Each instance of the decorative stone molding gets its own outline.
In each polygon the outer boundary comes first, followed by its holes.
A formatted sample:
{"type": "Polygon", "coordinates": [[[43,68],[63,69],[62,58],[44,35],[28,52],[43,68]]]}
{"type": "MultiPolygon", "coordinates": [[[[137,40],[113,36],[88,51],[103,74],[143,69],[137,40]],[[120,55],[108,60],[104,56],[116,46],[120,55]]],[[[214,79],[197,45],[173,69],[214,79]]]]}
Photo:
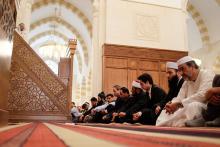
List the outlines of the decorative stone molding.
{"type": "Polygon", "coordinates": [[[92,35],[92,25],[89,20],[82,11],[75,6],[73,4],[63,0],[42,0],[35,2],[32,6],[32,11],[34,11],[42,7],[47,5],[52,4],[59,3],[57,4],[65,6],[68,10],[69,9],[81,19],[87,28],[90,34],[90,38],[92,35]]]}
{"type": "Polygon", "coordinates": [[[99,0],[93,0],[93,16],[96,17],[98,16],[99,8],[99,0]]]}
{"type": "Polygon", "coordinates": [[[210,46],[210,37],[208,31],[208,29],[205,23],[205,22],[197,9],[190,3],[188,3],[187,6],[187,11],[189,12],[196,23],[197,26],[200,32],[202,42],[204,47],[210,46]]]}
{"type": "Polygon", "coordinates": [[[154,41],[159,42],[159,23],[158,18],[154,16],[150,16],[144,15],[136,14],[136,37],[137,39],[146,40],[154,41]]]}
{"type": "Polygon", "coordinates": [[[50,30],[37,34],[31,38],[29,39],[29,43],[30,45],[34,43],[34,42],[40,38],[45,36],[49,34],[52,34],[58,37],[63,39],[65,41],[63,42],[68,42],[68,40],[69,40],[67,36],[62,33],[61,33],[57,31],[50,30]]]}

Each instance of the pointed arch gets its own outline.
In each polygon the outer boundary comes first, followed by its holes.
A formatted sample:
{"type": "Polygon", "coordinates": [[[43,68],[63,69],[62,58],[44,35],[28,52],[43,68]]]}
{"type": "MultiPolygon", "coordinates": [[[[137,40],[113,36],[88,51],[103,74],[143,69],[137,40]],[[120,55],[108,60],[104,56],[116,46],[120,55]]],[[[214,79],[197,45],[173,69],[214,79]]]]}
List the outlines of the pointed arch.
{"type": "Polygon", "coordinates": [[[207,46],[210,45],[210,38],[209,34],[208,29],[201,15],[200,16],[200,12],[189,2],[187,4],[187,10],[190,15],[191,13],[191,15],[197,26],[199,30],[201,38],[203,45],[203,46],[207,46]]]}
{"type": "Polygon", "coordinates": [[[69,9],[80,18],[85,25],[90,35],[91,38],[92,34],[92,25],[91,23],[85,14],[79,9],[71,3],[69,2],[67,2],[63,0],[41,0],[37,2],[32,5],[32,12],[44,6],[46,6],[50,4],[57,4],[65,6],[68,10],[69,9]]]}
{"type": "Polygon", "coordinates": [[[72,32],[77,38],[78,41],[80,42],[83,49],[83,53],[85,61],[85,64],[88,65],[89,58],[88,53],[88,48],[83,38],[80,34],[74,27],[64,20],[59,18],[59,19],[56,17],[47,17],[42,19],[41,19],[31,24],[30,29],[31,30],[32,30],[39,26],[49,22],[55,22],[62,25],[72,32]]]}

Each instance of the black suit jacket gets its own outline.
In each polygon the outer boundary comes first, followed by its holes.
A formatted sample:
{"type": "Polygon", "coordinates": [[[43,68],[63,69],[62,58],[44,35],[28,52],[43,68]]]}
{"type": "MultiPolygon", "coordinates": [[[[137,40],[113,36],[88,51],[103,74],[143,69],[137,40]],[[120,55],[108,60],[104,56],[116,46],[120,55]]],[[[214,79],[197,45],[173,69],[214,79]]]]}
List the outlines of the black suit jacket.
{"type": "Polygon", "coordinates": [[[177,96],[180,90],[180,87],[181,89],[183,82],[184,84],[184,79],[182,78],[178,81],[175,82],[178,84],[171,86],[173,87],[170,87],[169,91],[166,97],[166,98],[163,99],[158,105],[163,109],[167,102],[171,101],[173,98],[177,96]]]}
{"type": "Polygon", "coordinates": [[[141,123],[145,124],[154,125],[158,116],[157,114],[156,116],[155,109],[160,103],[165,97],[166,99],[166,92],[161,88],[155,85],[153,85],[151,89],[151,97],[146,106],[141,110],[142,114],[140,120],[141,123]]]}

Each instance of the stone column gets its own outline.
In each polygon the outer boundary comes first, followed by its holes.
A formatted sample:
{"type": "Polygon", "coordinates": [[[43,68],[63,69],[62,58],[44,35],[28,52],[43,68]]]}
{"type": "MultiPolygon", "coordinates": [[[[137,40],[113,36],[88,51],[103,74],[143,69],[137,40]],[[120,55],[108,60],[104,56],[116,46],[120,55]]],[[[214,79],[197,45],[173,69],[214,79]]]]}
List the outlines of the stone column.
{"type": "Polygon", "coordinates": [[[95,96],[103,89],[102,82],[102,62],[103,51],[102,47],[105,41],[105,27],[106,7],[106,0],[93,0],[93,36],[92,40],[93,44],[92,63],[92,68],[93,66],[91,73],[92,71],[92,95],[95,96]]]}
{"type": "Polygon", "coordinates": [[[188,39],[187,22],[188,15],[187,8],[188,0],[181,0],[181,8],[183,12],[182,15],[183,25],[184,35],[184,39],[185,45],[184,45],[186,50],[189,50],[189,43],[188,39]]]}
{"type": "Polygon", "coordinates": [[[72,99],[72,95],[73,89],[72,91],[73,87],[73,78],[74,70],[73,72],[74,66],[74,55],[76,50],[77,40],[75,39],[71,39],[70,41],[69,39],[69,44],[70,56],[69,54],[70,60],[70,71],[68,85],[68,101],[69,107],[67,108],[70,108],[70,106],[72,99]]]}

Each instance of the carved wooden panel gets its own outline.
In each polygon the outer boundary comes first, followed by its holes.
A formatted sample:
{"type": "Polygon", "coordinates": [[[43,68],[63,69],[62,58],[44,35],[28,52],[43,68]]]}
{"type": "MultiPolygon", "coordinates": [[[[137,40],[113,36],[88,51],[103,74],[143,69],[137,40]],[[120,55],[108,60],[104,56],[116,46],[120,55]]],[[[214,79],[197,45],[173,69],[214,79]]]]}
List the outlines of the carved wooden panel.
{"type": "Polygon", "coordinates": [[[133,81],[137,79],[137,74],[138,76],[137,72],[138,73],[136,69],[128,69],[128,81],[127,85],[130,90],[132,86],[132,81],[133,81]]]}
{"type": "Polygon", "coordinates": [[[133,80],[136,80],[139,75],[145,72],[149,73],[153,77],[154,83],[162,87],[163,89],[168,90],[168,86],[166,74],[166,70],[165,65],[167,61],[176,61],[183,56],[187,55],[187,52],[179,51],[164,50],[158,49],[146,48],[127,46],[107,44],[104,44],[103,49],[104,47],[103,78],[103,90],[107,92],[112,92],[112,85],[116,84],[127,87],[131,90],[131,84],[133,80]]]}
{"type": "Polygon", "coordinates": [[[58,66],[59,67],[58,70],[58,77],[62,80],[65,85],[67,85],[69,80],[70,74],[70,70],[71,62],[70,58],[61,58],[59,63],[58,66]]]}
{"type": "Polygon", "coordinates": [[[17,62],[13,61],[12,64],[11,71],[11,77],[10,83],[11,87],[10,88],[8,109],[11,111],[23,111],[48,112],[54,112],[59,111],[55,104],[51,101],[49,97],[43,92],[25,71],[20,67],[19,66],[17,62]]]}
{"type": "Polygon", "coordinates": [[[131,69],[137,69],[138,64],[138,60],[134,58],[128,58],[128,68],[131,69]]]}
{"type": "Polygon", "coordinates": [[[0,39],[7,39],[11,40],[13,35],[14,29],[16,25],[16,14],[17,16],[15,1],[13,0],[1,0],[0,3],[0,39]]]}
{"type": "Polygon", "coordinates": [[[52,114],[57,115],[67,116],[69,111],[68,106],[67,87],[50,69],[43,61],[30,47],[16,32],[14,38],[14,43],[12,57],[12,62],[10,72],[10,88],[9,93],[8,108],[10,112],[10,117],[18,114],[24,116],[33,115],[44,116],[48,114],[48,116],[52,114]]]}
{"type": "Polygon", "coordinates": [[[165,50],[149,48],[137,47],[121,45],[105,44],[104,45],[104,56],[122,57],[127,57],[143,59],[147,59],[167,61],[175,61],[180,58],[186,55],[187,53],[188,52],[181,51],[177,51],[165,50]]]}
{"type": "Polygon", "coordinates": [[[161,71],[165,72],[166,70],[166,62],[160,62],[160,66],[159,64],[160,68],[160,72],[161,71]]]}
{"type": "Polygon", "coordinates": [[[167,79],[166,72],[160,72],[160,84],[164,89],[165,90],[168,92],[168,84],[167,79]]]}
{"type": "Polygon", "coordinates": [[[119,58],[105,58],[105,62],[107,66],[107,67],[122,68],[127,68],[127,59],[119,58]]]}
{"type": "Polygon", "coordinates": [[[112,93],[112,86],[116,84],[123,86],[127,86],[127,69],[110,68],[106,68],[105,70],[106,76],[104,77],[107,77],[103,79],[103,80],[105,84],[104,83],[104,88],[107,93],[112,93]]]}
{"type": "Polygon", "coordinates": [[[159,67],[158,65],[158,61],[152,61],[144,60],[140,60],[139,64],[137,65],[139,65],[139,69],[148,71],[149,70],[153,70],[154,72],[154,70],[158,71],[159,67]]]}

